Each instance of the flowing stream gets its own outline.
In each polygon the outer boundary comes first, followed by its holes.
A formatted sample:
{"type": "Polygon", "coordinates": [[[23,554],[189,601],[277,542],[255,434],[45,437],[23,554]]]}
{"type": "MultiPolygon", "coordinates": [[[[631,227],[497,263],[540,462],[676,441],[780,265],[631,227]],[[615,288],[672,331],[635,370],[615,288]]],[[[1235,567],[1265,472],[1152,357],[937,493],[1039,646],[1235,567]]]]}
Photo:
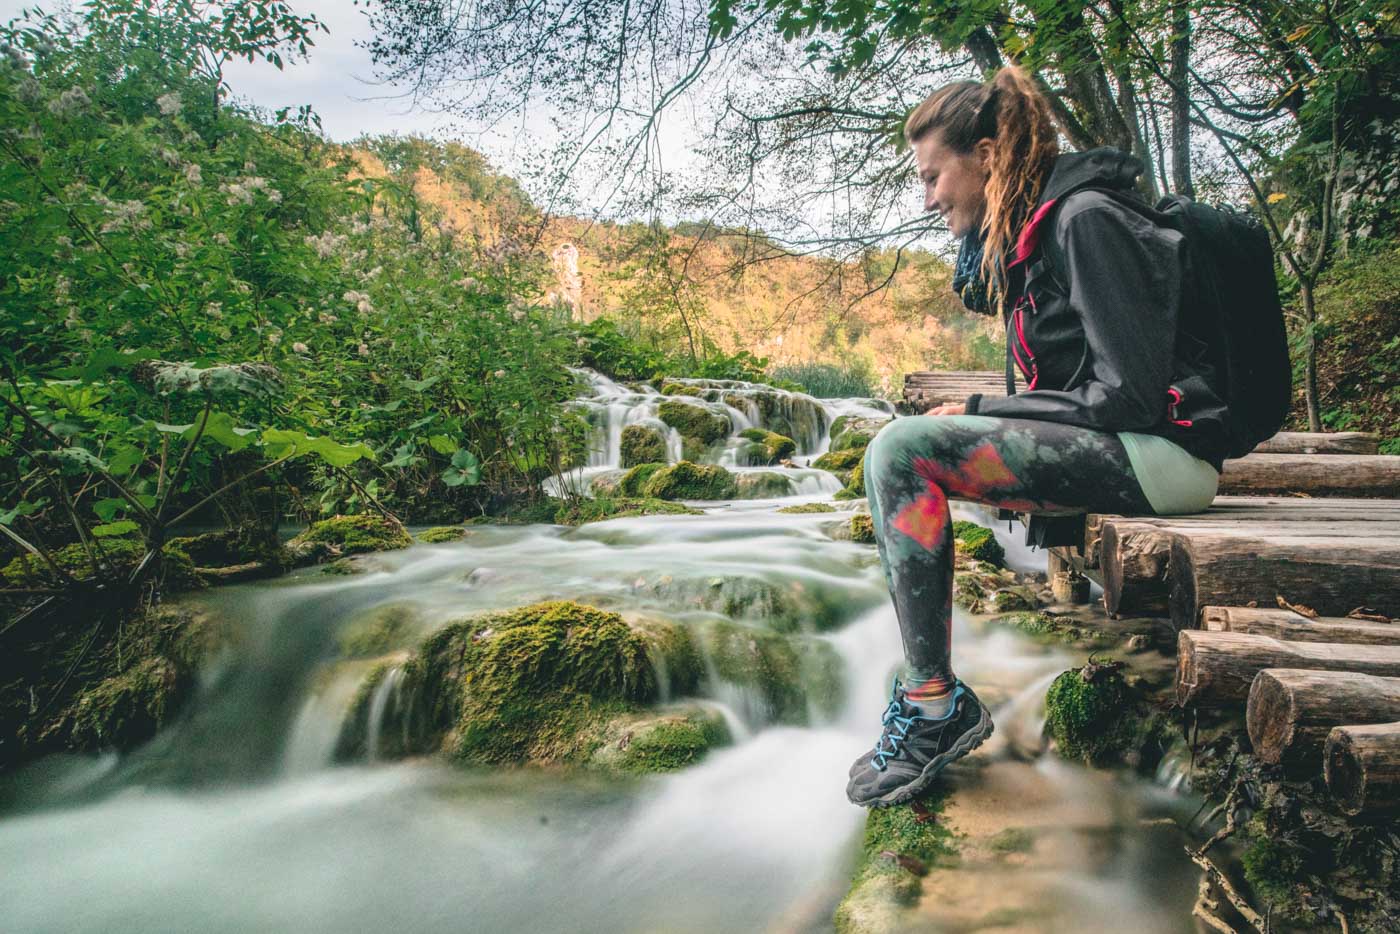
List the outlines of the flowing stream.
{"type": "MultiPolygon", "coordinates": [[[[237,630],[233,646],[209,663],[186,710],[151,742],[127,756],[49,757],[0,780],[0,930],[29,932],[344,931],[823,931],[848,886],[866,814],[844,798],[847,765],[874,741],[901,644],[874,550],[827,534],[850,513],[780,514],[778,506],[827,498],[840,482],[828,481],[785,498],[704,504],[705,514],[616,520],[583,526],[474,527],[463,541],[373,555],[361,575],[334,578],[313,568],[276,581],[222,588],[199,598],[237,630]],[[741,625],[765,625],[750,593],[798,594],[826,625],[804,637],[826,641],[840,660],[845,700],[836,711],[811,709],[806,726],[778,724],[752,692],[712,676],[703,703],[723,713],[735,741],[682,772],[633,780],[555,769],[464,769],[433,760],[380,757],[399,697],[392,669],[372,696],[368,757],[356,764],[333,761],[342,720],[371,663],[339,660],[338,638],[355,620],[390,607],[423,634],[462,615],[548,599],[572,599],[702,626],[722,613],[705,595],[718,589],[741,625]]],[[[1047,844],[1025,859],[963,869],[992,918],[999,889],[1035,893],[1016,930],[1189,931],[1196,876],[1179,847],[1151,831],[1155,818],[1189,812],[1194,803],[1162,783],[1091,771],[1041,756],[1042,697],[1050,679],[1078,659],[957,613],[954,638],[957,668],[994,707],[998,734],[950,774],[959,788],[1036,802],[1047,844]]],[[[587,470],[616,468],[615,429],[653,415],[656,400],[597,379],[588,405],[603,413],[594,426],[613,458],[587,470]]],[[[803,396],[788,407],[788,427],[818,426],[798,441],[800,457],[824,451],[828,423],[838,414],[877,414],[888,407],[865,400],[818,403],[803,396]]],[[[931,894],[916,917],[930,929],[969,929],[952,895],[945,915],[931,894]]],[[[761,408],[732,406],[734,430],[761,423],[761,408]]],[[[1016,565],[1039,563],[1005,535],[997,530],[1016,565]]]]}

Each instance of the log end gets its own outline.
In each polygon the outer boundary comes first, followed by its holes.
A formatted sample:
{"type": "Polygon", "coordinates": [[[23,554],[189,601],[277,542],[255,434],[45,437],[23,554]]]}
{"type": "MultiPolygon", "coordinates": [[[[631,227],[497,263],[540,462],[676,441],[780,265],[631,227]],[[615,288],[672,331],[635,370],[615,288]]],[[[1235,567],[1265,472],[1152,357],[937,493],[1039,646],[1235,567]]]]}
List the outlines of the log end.
{"type": "Polygon", "coordinates": [[[1254,752],[1260,760],[1270,764],[1279,764],[1293,744],[1297,718],[1292,693],[1269,669],[1258,672],[1251,684],[1247,702],[1247,729],[1254,752]]]}
{"type": "Polygon", "coordinates": [[[1333,728],[1328,736],[1324,750],[1324,777],[1330,792],[1341,810],[1350,815],[1358,815],[1366,809],[1364,768],[1355,753],[1351,735],[1344,727],[1333,728]]]}
{"type": "Polygon", "coordinates": [[[1171,580],[1168,604],[1173,626],[1179,631],[1197,628],[1199,610],[1195,564],[1189,540],[1182,536],[1177,536],[1172,543],[1170,556],[1171,580]]]}

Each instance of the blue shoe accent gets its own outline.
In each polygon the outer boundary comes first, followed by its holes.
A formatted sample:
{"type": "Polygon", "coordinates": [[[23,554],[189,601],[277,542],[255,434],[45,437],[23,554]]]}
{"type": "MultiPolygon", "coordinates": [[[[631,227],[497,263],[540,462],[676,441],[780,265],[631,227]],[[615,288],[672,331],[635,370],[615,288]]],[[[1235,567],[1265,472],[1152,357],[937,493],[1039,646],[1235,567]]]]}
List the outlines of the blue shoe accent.
{"type": "Polygon", "coordinates": [[[871,762],[876,771],[884,771],[890,759],[898,756],[901,744],[908,738],[909,731],[916,722],[926,722],[935,723],[952,717],[956,712],[959,698],[964,691],[961,682],[956,682],[948,712],[941,717],[927,717],[917,714],[906,714],[913,706],[905,698],[899,678],[894,679],[889,705],[882,716],[883,729],[875,747],[871,762]]]}

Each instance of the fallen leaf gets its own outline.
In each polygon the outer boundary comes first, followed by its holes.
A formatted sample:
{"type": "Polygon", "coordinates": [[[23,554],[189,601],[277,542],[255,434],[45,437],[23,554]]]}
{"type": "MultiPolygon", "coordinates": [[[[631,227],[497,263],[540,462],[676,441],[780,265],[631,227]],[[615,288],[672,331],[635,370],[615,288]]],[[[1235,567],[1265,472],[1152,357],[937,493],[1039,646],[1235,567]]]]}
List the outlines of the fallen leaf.
{"type": "Polygon", "coordinates": [[[1276,600],[1279,607],[1296,613],[1309,619],[1317,619],[1319,616],[1318,612],[1314,609],[1305,605],[1289,603],[1282,595],[1276,595],[1276,600]]]}
{"type": "Polygon", "coordinates": [[[1389,624],[1397,621],[1377,612],[1374,608],[1361,606],[1351,610],[1346,616],[1346,618],[1362,620],[1389,624]]]}

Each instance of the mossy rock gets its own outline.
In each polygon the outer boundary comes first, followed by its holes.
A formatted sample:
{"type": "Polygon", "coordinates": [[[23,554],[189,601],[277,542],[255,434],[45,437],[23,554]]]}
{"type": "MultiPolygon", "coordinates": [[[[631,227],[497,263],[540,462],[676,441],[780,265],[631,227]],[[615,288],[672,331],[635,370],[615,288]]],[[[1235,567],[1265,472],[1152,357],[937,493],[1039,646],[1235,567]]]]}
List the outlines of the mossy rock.
{"type": "Polygon", "coordinates": [[[755,713],[768,722],[804,725],[810,721],[810,711],[814,709],[824,716],[834,715],[843,700],[843,668],[839,658],[828,642],[805,636],[780,634],[727,623],[715,623],[705,628],[701,640],[715,673],[722,680],[747,690],[762,708],[755,713]]]}
{"type": "Polygon", "coordinates": [[[419,542],[431,544],[446,543],[460,540],[465,537],[467,530],[459,526],[439,526],[426,529],[418,533],[416,537],[419,542]]]}
{"type": "Polygon", "coordinates": [[[1021,827],[1008,827],[999,831],[987,840],[986,844],[989,850],[998,855],[1003,856],[1030,852],[1034,848],[1035,836],[1031,830],[1021,827]]]}
{"type": "Polygon", "coordinates": [[[144,659],[118,675],[107,679],[81,694],[72,708],[68,723],[70,744],[79,748],[130,748],[152,737],[187,691],[190,683],[189,674],[166,657],[154,656],[144,659]]]}
{"type": "MultiPolygon", "coordinates": [[[[655,473],[667,467],[667,463],[661,462],[636,465],[631,468],[618,479],[611,493],[620,497],[636,498],[643,497],[646,484],[655,473]]],[[[595,496],[599,489],[597,480],[594,485],[595,496]]]]}
{"type": "Polygon", "coordinates": [[[776,510],[777,513],[786,514],[807,514],[832,513],[837,511],[835,507],[829,504],[820,502],[811,502],[781,507],[776,510]]]}
{"type": "MultiPolygon", "coordinates": [[[[125,585],[145,557],[148,548],[141,540],[130,537],[95,539],[93,547],[97,562],[96,571],[87,550],[77,542],[49,552],[53,563],[75,580],[97,579],[125,585]]],[[[14,558],[0,570],[0,575],[9,586],[19,588],[48,588],[66,586],[65,582],[41,559],[26,552],[14,558]]],[[[188,554],[167,544],[162,550],[160,580],[164,591],[171,593],[200,588],[202,582],[188,554]]]]}
{"type": "Polygon", "coordinates": [[[717,712],[699,709],[671,713],[651,713],[619,717],[608,724],[598,747],[588,762],[591,766],[622,774],[650,774],[672,772],[700,762],[712,748],[729,743],[732,739],[723,718],[717,712]]]}
{"type": "Polygon", "coordinates": [[[1041,611],[1018,611],[999,616],[991,621],[995,624],[1009,627],[1039,640],[1077,645],[1089,648],[1110,645],[1116,640],[1113,636],[1094,629],[1081,627],[1073,617],[1061,617],[1041,611]]]}
{"type": "Polygon", "coordinates": [[[586,762],[599,745],[605,725],[620,715],[635,712],[639,703],[655,700],[659,688],[645,639],[616,614],[570,601],[553,601],[475,617],[447,626],[430,636],[402,667],[401,691],[405,698],[399,723],[381,725],[404,738],[403,753],[442,751],[451,758],[469,762],[586,762]]]}
{"type": "Polygon", "coordinates": [[[859,544],[875,544],[876,540],[872,516],[867,513],[858,513],[850,517],[849,522],[852,542],[859,544]]]}
{"type": "Polygon", "coordinates": [[[1062,672],[1049,687],[1046,697],[1046,729],[1063,757],[1098,765],[1114,762],[1128,752],[1140,726],[1137,708],[1139,699],[1125,681],[1118,662],[1098,663],[1092,660],[1082,668],[1062,672]]]}
{"type": "Polygon", "coordinates": [[[698,465],[688,461],[682,461],[677,464],[666,466],[652,473],[642,489],[645,496],[665,500],[723,500],[735,498],[738,491],[736,482],[732,474],[723,467],[715,465],[698,465]]]}
{"type": "Polygon", "coordinates": [[[1023,586],[1012,586],[998,588],[990,593],[987,598],[991,612],[1002,613],[1033,610],[1037,605],[1037,600],[1030,588],[1023,586]]]}
{"type": "Polygon", "coordinates": [[[657,694],[662,700],[692,695],[697,692],[705,676],[705,662],[694,635],[688,627],[670,620],[638,619],[630,622],[632,628],[643,638],[657,681],[657,694]]]}
{"type": "Polygon", "coordinates": [[[646,497],[595,497],[580,500],[570,505],[561,506],[555,517],[556,524],[574,526],[613,519],[654,515],[702,515],[702,511],[685,505],[681,503],[646,497]]]}
{"type": "Polygon", "coordinates": [[[176,552],[188,558],[193,567],[215,569],[260,563],[268,565],[274,572],[283,568],[287,558],[280,544],[275,537],[264,534],[260,529],[232,528],[195,535],[171,538],[166,544],[167,553],[176,552]]]}
{"type": "Polygon", "coordinates": [[[830,451],[842,451],[848,449],[864,449],[891,419],[887,418],[876,418],[852,415],[838,417],[832,424],[830,430],[830,451]]]}
{"type": "Polygon", "coordinates": [[[675,400],[665,400],[658,405],[657,416],[664,423],[678,431],[684,438],[692,439],[703,445],[709,445],[728,436],[730,429],[728,418],[711,412],[704,408],[675,400]]]}
{"type": "Polygon", "coordinates": [[[696,397],[703,397],[707,391],[705,387],[678,382],[671,380],[665,380],[660,387],[661,394],[671,396],[680,395],[696,397]]]}
{"type": "Polygon", "coordinates": [[[740,437],[752,443],[744,448],[749,466],[766,466],[775,465],[792,457],[796,450],[796,443],[793,439],[775,432],[757,428],[751,428],[740,432],[740,437]]]}
{"type": "Polygon", "coordinates": [[[338,515],[328,519],[315,522],[306,530],[291,540],[289,545],[312,544],[332,545],[345,555],[407,548],[413,544],[413,540],[402,524],[393,519],[377,514],[361,514],[357,515],[338,515]]]}
{"type": "Polygon", "coordinates": [[[863,448],[853,448],[849,449],[829,451],[814,460],[811,465],[816,468],[833,472],[841,472],[851,470],[858,466],[862,463],[865,452],[863,448]]]}
{"type": "Polygon", "coordinates": [[[412,606],[401,604],[391,604],[374,608],[354,619],[337,634],[336,640],[342,657],[349,658],[381,656],[394,649],[401,648],[412,642],[419,630],[419,615],[412,606]]]}
{"type": "Polygon", "coordinates": [[[707,577],[660,575],[648,582],[640,582],[633,586],[671,608],[684,611],[704,610],[734,619],[751,621],[775,632],[787,633],[832,631],[848,622],[852,611],[866,607],[862,597],[854,600],[849,590],[841,586],[781,578],[774,580],[759,574],[732,573],[707,577]]]}
{"type": "Polygon", "coordinates": [[[735,483],[736,487],[735,498],[748,499],[764,499],[785,497],[791,495],[793,491],[790,479],[780,471],[752,471],[735,475],[735,483]]]}
{"type": "Polygon", "coordinates": [[[997,541],[994,533],[991,529],[973,522],[957,519],[953,524],[953,532],[956,552],[969,558],[985,562],[1000,567],[1004,567],[1005,557],[1004,549],[997,541]]]}
{"type": "Polygon", "coordinates": [[[849,892],[835,910],[835,929],[842,934],[876,934],[906,928],[908,910],[917,904],[922,893],[921,877],[932,869],[955,865],[958,855],[955,835],[943,822],[947,791],[939,785],[911,804],[869,809],[860,855],[849,892]]]}
{"type": "Polygon", "coordinates": [[[837,492],[833,498],[839,500],[864,498],[866,494],[862,463],[858,463],[850,472],[845,488],[837,492]]]}
{"type": "Polygon", "coordinates": [[[665,436],[657,429],[643,425],[628,425],[622,430],[620,443],[621,467],[628,468],[649,463],[667,462],[667,448],[665,436]]]}

